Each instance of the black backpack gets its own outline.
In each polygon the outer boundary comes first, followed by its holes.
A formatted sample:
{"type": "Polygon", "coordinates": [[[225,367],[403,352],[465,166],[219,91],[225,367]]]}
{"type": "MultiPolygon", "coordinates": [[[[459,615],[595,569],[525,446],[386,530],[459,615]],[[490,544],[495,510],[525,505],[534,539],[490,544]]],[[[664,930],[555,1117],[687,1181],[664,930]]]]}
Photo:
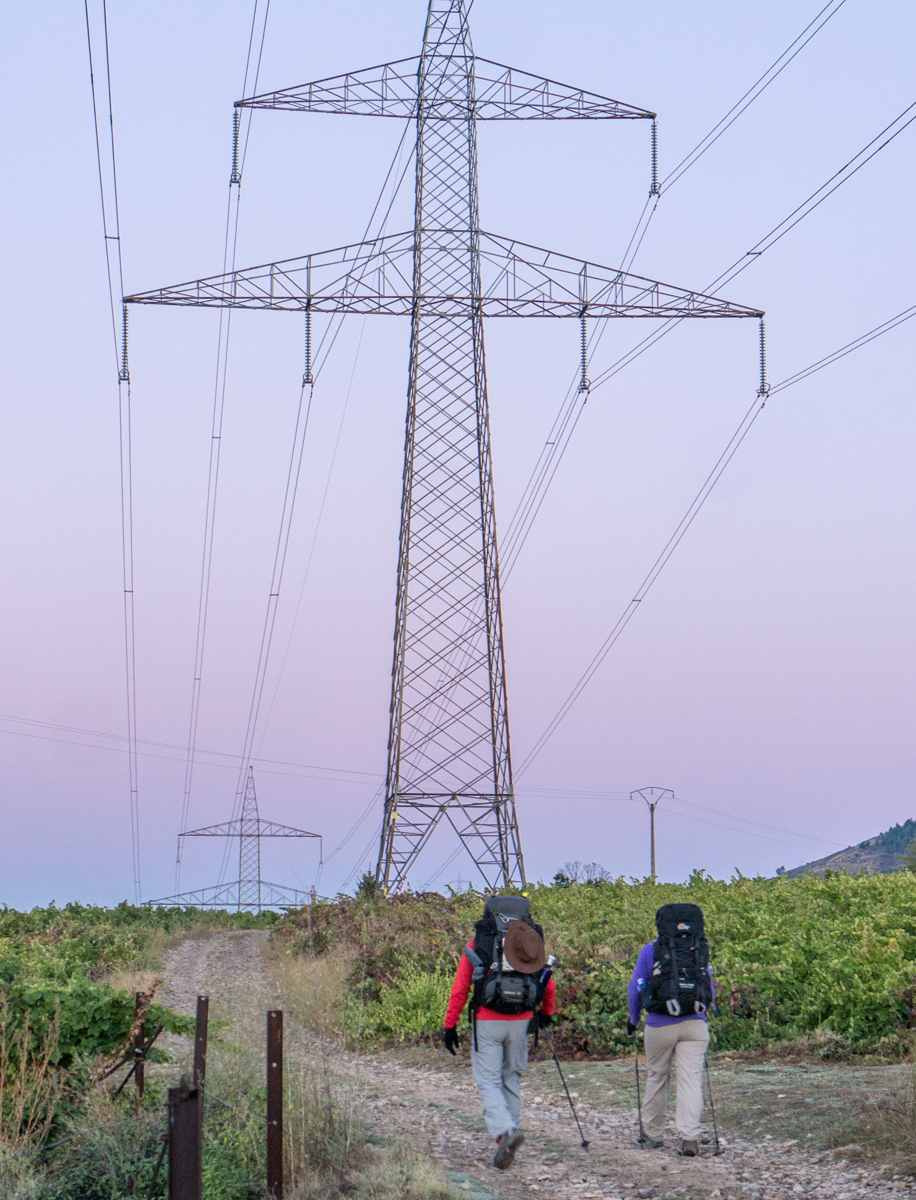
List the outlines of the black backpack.
{"type": "Polygon", "coordinates": [[[533,922],[530,915],[530,902],[526,897],[512,896],[492,896],[487,899],[483,918],[475,923],[475,935],[472,948],[466,948],[464,953],[473,966],[473,990],[469,1016],[474,1020],[477,1008],[484,1007],[504,1015],[515,1015],[534,1010],[540,1002],[546,982],[541,980],[541,973],[531,975],[513,971],[504,957],[503,946],[508,925],[514,920],[522,920],[536,930],[543,940],[543,928],[533,922]]]}
{"type": "Polygon", "coordinates": [[[709,959],[708,944],[705,938],[703,913],[699,906],[691,904],[669,904],[661,907],[656,914],[658,937],[654,944],[654,966],[646,983],[640,992],[640,1001],[647,1012],[675,1017],[704,1013],[712,1003],[712,990],[708,967],[709,959]]]}

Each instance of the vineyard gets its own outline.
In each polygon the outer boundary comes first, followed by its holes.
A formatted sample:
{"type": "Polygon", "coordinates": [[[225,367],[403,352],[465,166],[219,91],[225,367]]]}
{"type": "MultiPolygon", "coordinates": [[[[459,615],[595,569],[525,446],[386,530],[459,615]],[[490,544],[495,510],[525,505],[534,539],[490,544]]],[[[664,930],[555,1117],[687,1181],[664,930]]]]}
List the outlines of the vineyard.
{"type": "MultiPolygon", "coordinates": [[[[199,957],[207,946],[223,946],[211,982],[234,994],[216,1024],[210,1106],[204,1145],[204,1173],[211,1200],[248,1197],[262,1167],[260,1025],[253,1036],[230,1027],[244,1000],[262,1020],[268,978],[295,1028],[319,1037],[301,1042],[301,1053],[319,1054],[288,1094],[291,1115],[304,1140],[297,1170],[321,1176],[310,1197],[334,1196],[345,1178],[353,1196],[389,1196],[378,1180],[405,1148],[393,1142],[383,1165],[366,1158],[364,1116],[346,1088],[338,1095],[321,1048],[338,1045],[365,1058],[413,1046],[435,1064],[447,1057],[427,1051],[441,1025],[454,968],[482,907],[479,895],[404,894],[382,899],[366,879],[355,897],[343,896],[286,913],[251,915],[173,909],[54,907],[24,913],[0,910],[0,1172],[7,1195],[40,1200],[75,1200],[137,1194],[163,1195],[164,1180],[153,1182],[163,1120],[164,1088],[181,1072],[182,1040],[153,1051],[143,1103],[104,1075],[133,1037],[139,980],[148,991],[147,1026],[187,1035],[193,1020],[156,1002],[154,979],[164,961],[187,945],[199,957]],[[254,938],[259,950],[243,970],[232,937],[254,938]]],[[[529,895],[551,952],[557,955],[560,1013],[555,1042],[567,1058],[600,1059],[633,1051],[626,1033],[626,986],[639,948],[651,937],[658,904],[689,899],[705,909],[720,1011],[712,1023],[714,1050],[731,1052],[786,1048],[839,1071],[909,1058],[916,973],[916,875],[906,870],[894,874],[716,881],[698,872],[684,885],[601,879],[533,886],[529,895]]],[[[418,1196],[444,1195],[439,1175],[418,1196]]]]}
{"type": "MultiPolygon", "coordinates": [[[[905,870],[892,875],[829,875],[788,880],[737,878],[725,883],[697,873],[684,885],[617,880],[533,886],[530,892],[535,918],[543,924],[549,951],[559,958],[560,1038],[568,1051],[607,1055],[627,1049],[625,991],[640,947],[654,936],[653,912],[662,903],[690,900],[704,908],[720,1010],[713,1024],[714,1045],[721,1050],[747,1050],[778,1042],[808,1040],[826,1056],[865,1052],[894,1058],[907,1053],[916,975],[916,876],[905,870]]],[[[430,1036],[439,1029],[457,959],[480,913],[481,901],[476,895],[407,894],[383,901],[367,896],[314,906],[311,911],[291,913],[277,926],[276,936],[293,953],[334,959],[350,967],[339,1001],[341,1027],[360,1039],[411,1040],[430,1036]]]]}
{"type": "MultiPolygon", "coordinates": [[[[181,939],[233,928],[254,928],[272,925],[277,916],[202,912],[191,909],[150,909],[123,904],[112,910],[71,904],[24,912],[0,909],[0,1193],[4,1197],[27,1196],[32,1200],[86,1200],[130,1194],[152,1178],[162,1125],[162,1083],[151,1079],[142,1107],[136,1107],[132,1091],[116,1096],[103,1079],[131,1042],[138,1007],[132,981],[154,979],[163,953],[181,939]],[[75,1134],[86,1127],[99,1131],[91,1142],[75,1134]]],[[[188,1034],[194,1021],[156,1003],[154,983],[143,1001],[147,1026],[176,1034],[188,1034]]],[[[148,1056],[149,1063],[166,1063],[169,1057],[154,1045],[148,1056]]]]}

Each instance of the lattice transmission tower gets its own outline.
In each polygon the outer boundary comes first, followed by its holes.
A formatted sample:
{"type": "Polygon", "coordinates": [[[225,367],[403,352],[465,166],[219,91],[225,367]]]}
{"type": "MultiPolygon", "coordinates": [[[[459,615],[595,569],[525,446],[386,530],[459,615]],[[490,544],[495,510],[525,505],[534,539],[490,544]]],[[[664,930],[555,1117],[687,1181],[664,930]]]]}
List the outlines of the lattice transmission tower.
{"type": "Polygon", "coordinates": [[[260,818],[253,770],[249,765],[240,818],[227,822],[182,833],[178,837],[218,837],[238,840],[238,880],[147,902],[153,905],[183,906],[207,908],[234,908],[240,911],[260,911],[265,908],[302,904],[310,898],[310,894],[288,887],[267,882],[261,878],[261,838],[318,838],[322,836],[260,818]]]}
{"type": "Polygon", "coordinates": [[[479,120],[654,119],[655,113],[477,57],[473,51],[464,0],[430,0],[420,56],[241,100],[237,107],[403,118],[416,127],[415,221],[413,229],[362,243],[126,297],[126,302],[293,311],[312,313],[397,315],[412,322],[386,795],[377,877],[386,890],[402,885],[437,825],[445,818],[463,843],[488,887],[525,882],[512,778],[483,334],[484,317],[572,317],[583,321],[613,317],[761,317],[759,311],[480,231],[478,207],[476,126],[479,120]]]}

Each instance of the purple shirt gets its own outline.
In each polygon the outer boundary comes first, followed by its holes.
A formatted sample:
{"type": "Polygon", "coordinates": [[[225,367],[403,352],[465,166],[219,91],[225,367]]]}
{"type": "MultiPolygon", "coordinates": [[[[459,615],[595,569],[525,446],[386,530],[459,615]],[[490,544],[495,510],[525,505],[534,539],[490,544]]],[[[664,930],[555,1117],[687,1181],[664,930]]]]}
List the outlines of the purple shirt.
{"type": "MultiPolygon", "coordinates": [[[[642,1011],[639,995],[639,983],[647,980],[655,964],[654,951],[654,942],[644,946],[640,952],[628,989],[629,1020],[634,1025],[638,1024],[642,1011]]],[[[707,1020],[706,1014],[693,1013],[677,1017],[654,1013],[647,1013],[646,1026],[662,1026],[674,1024],[687,1020],[707,1020]]],[[[707,967],[714,1000],[716,992],[711,968],[707,967]]]]}

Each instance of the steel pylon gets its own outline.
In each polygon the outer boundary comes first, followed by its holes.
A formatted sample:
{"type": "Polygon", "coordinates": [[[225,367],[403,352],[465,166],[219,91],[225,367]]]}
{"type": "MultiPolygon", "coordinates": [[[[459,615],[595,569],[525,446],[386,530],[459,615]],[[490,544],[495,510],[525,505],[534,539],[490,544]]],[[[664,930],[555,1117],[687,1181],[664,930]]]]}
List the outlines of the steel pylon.
{"type": "Polygon", "coordinates": [[[286,905],[299,905],[307,900],[308,893],[268,882],[261,878],[260,838],[317,838],[322,840],[320,835],[260,818],[253,768],[249,765],[240,818],[229,822],[184,832],[179,837],[224,837],[237,839],[239,843],[238,856],[239,872],[237,880],[211,887],[146,902],[155,905],[221,908],[235,908],[239,911],[254,911],[286,905]]]}
{"type": "Polygon", "coordinates": [[[483,317],[621,318],[760,318],[761,311],[481,231],[478,212],[476,127],[478,120],[655,119],[654,112],[474,56],[464,0],[429,0],[422,55],[239,100],[236,107],[402,118],[416,122],[415,221],[412,231],[128,296],[128,303],[410,316],[410,359],[386,791],[376,879],[388,890],[405,885],[418,856],[444,817],[464,844],[488,888],[525,883],[512,777],[483,332],[483,317]]]}
{"type": "Polygon", "coordinates": [[[474,59],[463,2],[431,0],[418,74],[413,292],[407,417],[386,796],[377,877],[385,889],[404,883],[413,864],[443,815],[450,822],[488,885],[524,883],[524,868],[513,791],[501,614],[481,296],[474,59]],[[456,297],[454,311],[445,316],[424,300],[425,295],[456,297]]]}

